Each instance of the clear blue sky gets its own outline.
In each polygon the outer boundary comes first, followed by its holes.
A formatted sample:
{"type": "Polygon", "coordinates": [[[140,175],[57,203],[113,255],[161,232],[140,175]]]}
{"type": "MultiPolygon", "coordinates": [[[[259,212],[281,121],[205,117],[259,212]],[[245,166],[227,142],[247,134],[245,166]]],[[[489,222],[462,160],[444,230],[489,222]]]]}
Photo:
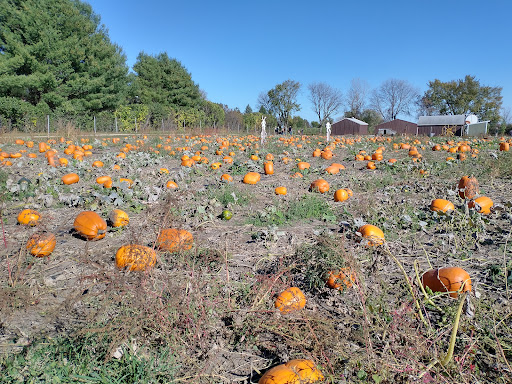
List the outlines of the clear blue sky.
{"type": "Polygon", "coordinates": [[[405,79],[424,93],[430,80],[451,81],[470,75],[476,76],[482,85],[502,86],[503,107],[512,107],[512,0],[404,0],[302,1],[294,0],[228,1],[86,0],[108,29],[111,40],[122,47],[130,67],[134,64],[139,53],[157,54],[163,52],[180,61],[191,74],[193,79],[207,94],[209,100],[244,110],[248,103],[254,109],[259,94],[288,79],[298,81],[303,85],[299,99],[302,109],[298,114],[311,121],[316,119],[308,98],[307,84],[320,80],[347,93],[352,78],[364,79],[373,89],[389,78],[405,79]]]}

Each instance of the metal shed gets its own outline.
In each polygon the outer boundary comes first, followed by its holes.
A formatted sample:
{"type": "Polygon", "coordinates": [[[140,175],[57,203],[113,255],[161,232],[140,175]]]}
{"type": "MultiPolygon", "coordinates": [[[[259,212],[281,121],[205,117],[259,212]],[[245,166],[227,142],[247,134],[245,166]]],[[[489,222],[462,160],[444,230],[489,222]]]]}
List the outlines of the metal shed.
{"type": "Polygon", "coordinates": [[[394,120],[390,121],[375,126],[375,129],[378,135],[393,135],[397,134],[418,135],[418,125],[415,123],[399,119],[394,120]]]}
{"type": "Polygon", "coordinates": [[[421,135],[431,136],[440,135],[445,135],[450,132],[457,136],[462,136],[467,117],[466,115],[441,115],[439,116],[420,116],[418,122],[418,134],[421,135]]]}
{"type": "Polygon", "coordinates": [[[331,129],[331,135],[368,135],[368,125],[366,122],[359,120],[355,118],[344,118],[332,124],[331,129]]]}

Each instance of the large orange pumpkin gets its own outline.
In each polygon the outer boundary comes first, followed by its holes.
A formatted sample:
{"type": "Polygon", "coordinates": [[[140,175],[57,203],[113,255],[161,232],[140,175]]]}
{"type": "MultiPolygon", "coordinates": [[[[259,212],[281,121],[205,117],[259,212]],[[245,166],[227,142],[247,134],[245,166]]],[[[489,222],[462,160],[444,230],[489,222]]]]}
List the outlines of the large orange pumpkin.
{"type": "Polygon", "coordinates": [[[193,243],[193,235],[188,231],[183,229],[169,228],[167,229],[163,229],[158,236],[156,244],[158,248],[170,252],[178,252],[182,250],[191,250],[193,243]]]}
{"type": "Polygon", "coordinates": [[[101,239],[105,236],[107,228],[107,224],[105,220],[100,217],[96,212],[90,211],[84,211],[79,214],[76,218],[74,222],[74,228],[80,235],[88,240],[97,240],[101,239]]]}
{"type": "Polygon", "coordinates": [[[310,384],[320,380],[324,380],[324,376],[312,360],[302,359],[296,359],[288,361],[288,362],[274,367],[269,370],[262,376],[258,382],[258,384],[310,384]]]}
{"type": "Polygon", "coordinates": [[[120,247],[116,253],[116,264],[117,268],[122,269],[126,267],[131,271],[143,271],[154,266],[156,262],[156,254],[155,250],[151,248],[146,246],[133,244],[131,244],[120,247]]]}
{"type": "Polygon", "coordinates": [[[458,297],[458,292],[463,285],[462,292],[471,291],[472,288],[470,276],[464,269],[457,267],[444,267],[446,268],[433,269],[424,273],[421,279],[423,286],[428,287],[434,292],[450,292],[450,296],[455,298],[458,297]]]}

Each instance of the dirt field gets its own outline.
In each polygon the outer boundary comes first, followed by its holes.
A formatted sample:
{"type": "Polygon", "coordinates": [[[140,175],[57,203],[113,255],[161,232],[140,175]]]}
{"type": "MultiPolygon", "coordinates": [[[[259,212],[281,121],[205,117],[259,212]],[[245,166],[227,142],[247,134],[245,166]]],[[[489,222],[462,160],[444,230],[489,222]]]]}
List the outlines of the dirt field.
{"type": "Polygon", "coordinates": [[[332,158],[312,157],[315,149],[326,150],[325,136],[270,136],[262,147],[255,136],[167,136],[149,135],[112,138],[67,138],[49,142],[59,158],[69,159],[67,166],[50,167],[37,142],[32,148],[8,138],[1,140],[0,194],[3,237],[0,256],[0,382],[168,383],[172,382],[255,383],[271,367],[295,358],[312,359],[329,383],[512,383],[512,319],[510,311],[512,206],[512,152],[498,151],[500,138],[470,138],[468,152],[432,151],[434,143],[461,149],[462,138],[413,138],[333,137],[332,158]],[[115,266],[116,251],[125,244],[141,244],[154,248],[158,234],[165,228],[188,229],[195,239],[192,249],[173,252],[157,251],[157,264],[144,272],[120,270],[115,266]],[[463,267],[471,277],[472,291],[455,299],[444,293],[422,292],[417,278],[430,268],[463,267]],[[130,222],[125,228],[109,228],[104,239],[88,242],[72,228],[76,216],[83,211],[95,211],[105,219],[116,207],[129,213],[130,222]],[[457,184],[463,175],[477,177],[480,195],[490,197],[494,203],[491,214],[480,214],[458,195],[457,184]],[[299,287],[306,296],[305,308],[284,315],[273,306],[277,295],[289,287],[299,287]],[[56,235],[56,248],[49,257],[34,258],[24,246],[33,233],[47,231],[56,235]],[[363,224],[372,224],[383,230],[386,244],[369,247],[358,231],[363,224]],[[326,287],[327,273],[347,267],[352,276],[340,290],[326,287]],[[16,216],[26,207],[37,211],[42,215],[36,226],[18,225],[16,216]],[[444,363],[457,310],[462,299],[464,303],[453,354],[444,363]],[[372,170],[354,157],[364,151],[370,156],[381,148],[383,157],[372,170]],[[456,209],[444,215],[429,210],[433,199],[451,200],[456,209]],[[63,152],[70,145],[91,145],[90,155],[78,160],[63,152]],[[330,185],[327,193],[310,190],[311,182],[322,177],[330,185]],[[354,195],[342,203],[333,200],[335,190],[349,188],[354,195]],[[71,171],[81,176],[78,184],[64,185],[60,178],[71,171]],[[242,183],[245,173],[258,172],[262,179],[255,185],[242,183]],[[265,156],[273,154],[274,174],[264,174],[265,156]],[[96,183],[97,176],[111,175],[111,189],[96,183]],[[345,166],[336,175],[324,172],[334,162],[345,166]],[[181,165],[183,155],[200,158],[191,167],[181,165]],[[276,195],[275,187],[286,186],[287,195],[276,195]],[[310,163],[310,169],[298,170],[299,161],[310,163]],[[233,213],[230,221],[222,218],[224,209],[233,213]],[[232,175],[233,182],[220,181],[223,174],[232,175]],[[176,181],[177,189],[165,188],[169,180],[176,181]],[[411,153],[407,145],[416,147],[421,157],[411,153]],[[459,153],[467,154],[465,160],[456,159],[459,153]],[[104,167],[91,166],[98,159],[104,167]],[[224,162],[231,151],[232,163],[224,162]],[[133,180],[131,186],[119,178],[133,180]],[[19,152],[21,157],[4,157],[19,152]]]}

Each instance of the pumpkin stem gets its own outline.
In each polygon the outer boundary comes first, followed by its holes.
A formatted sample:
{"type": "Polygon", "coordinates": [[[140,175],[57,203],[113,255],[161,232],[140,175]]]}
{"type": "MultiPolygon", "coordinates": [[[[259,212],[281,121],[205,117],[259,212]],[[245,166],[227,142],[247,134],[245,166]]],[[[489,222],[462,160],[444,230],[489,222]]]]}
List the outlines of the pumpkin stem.
{"type": "Polygon", "coordinates": [[[402,273],[405,279],[405,281],[407,285],[412,296],[414,302],[418,310],[418,315],[419,313],[420,318],[426,327],[429,328],[429,324],[428,323],[423,315],[422,309],[414,293],[414,291],[406,272],[399,260],[393,255],[386,244],[384,249],[387,254],[393,259],[398,266],[402,273]]]}
{"type": "Polygon", "coordinates": [[[414,268],[418,284],[421,290],[424,295],[427,302],[433,306],[437,310],[441,312],[442,312],[442,309],[434,303],[427,293],[422,284],[418,269],[418,260],[414,260],[414,268]]]}
{"type": "Polygon", "coordinates": [[[456,337],[460,321],[460,318],[465,300],[468,292],[464,292],[461,297],[459,302],[459,306],[455,317],[448,350],[446,356],[439,362],[445,367],[451,360],[453,356],[454,349],[456,340],[456,337]]]}

